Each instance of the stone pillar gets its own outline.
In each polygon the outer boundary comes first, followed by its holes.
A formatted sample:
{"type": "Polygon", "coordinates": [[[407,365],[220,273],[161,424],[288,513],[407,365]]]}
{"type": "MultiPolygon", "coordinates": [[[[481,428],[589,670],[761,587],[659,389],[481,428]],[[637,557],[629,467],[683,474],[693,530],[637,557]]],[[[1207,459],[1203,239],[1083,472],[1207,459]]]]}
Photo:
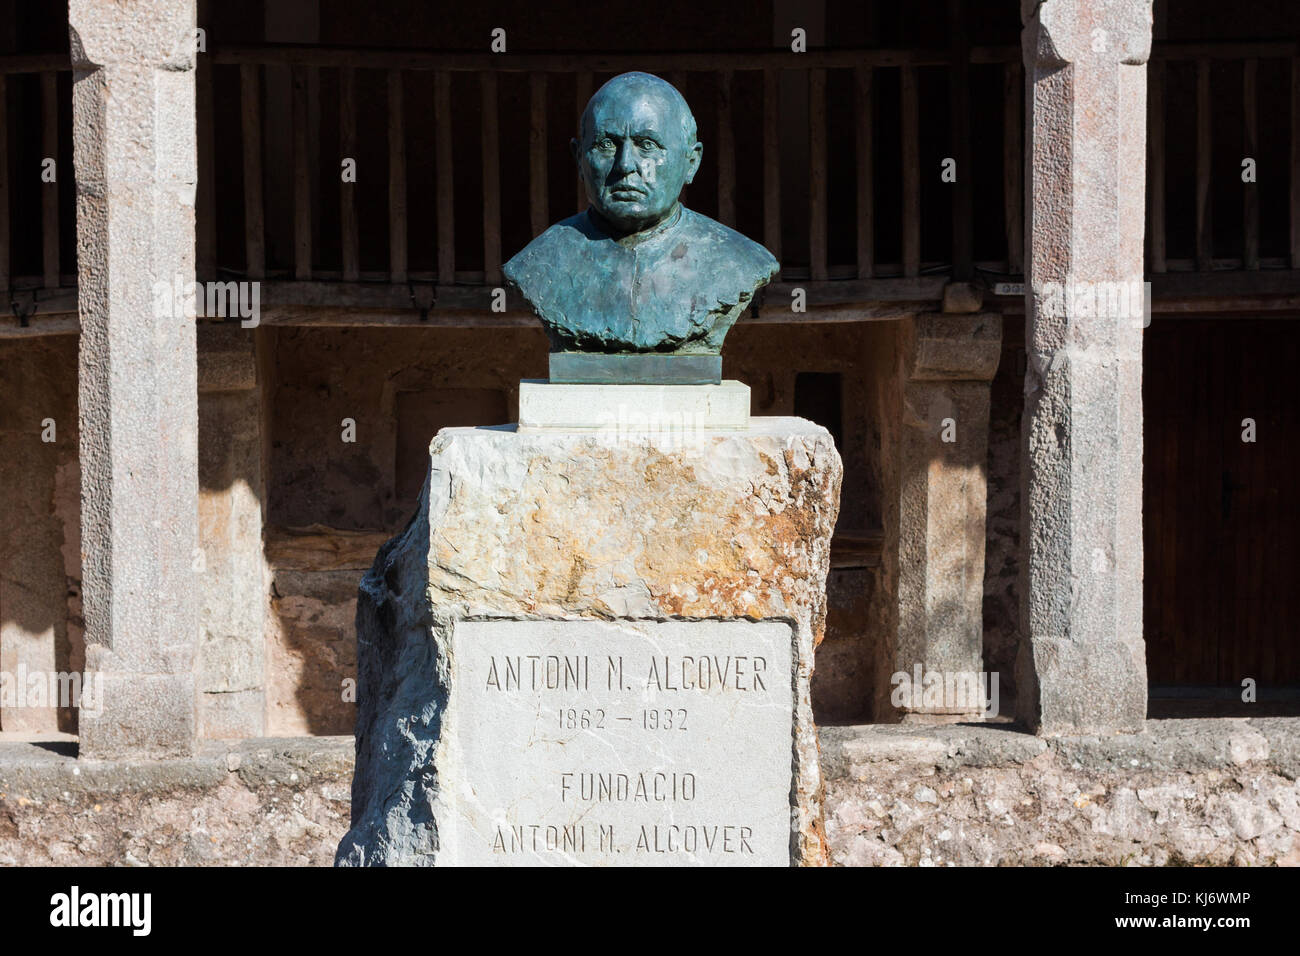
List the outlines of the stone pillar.
{"type": "Polygon", "coordinates": [[[1027,106],[1027,207],[1026,375],[1022,446],[1022,638],[1018,667],[1018,711],[1028,725],[1043,735],[1138,730],[1146,712],[1146,676],[1142,624],[1142,308],[1128,293],[1143,277],[1146,64],[1151,44],[1152,0],[1110,0],[1038,3],[1022,0],[1027,106]]]}
{"type": "Polygon", "coordinates": [[[196,734],[195,653],[198,632],[197,559],[197,400],[194,320],[157,300],[156,290],[194,282],[195,114],[195,3],[191,0],[69,0],[72,65],[80,318],[79,403],[87,670],[102,680],[102,712],[79,723],[82,757],[162,757],[192,753],[196,734]]]}
{"type": "Polygon", "coordinates": [[[900,354],[901,421],[896,433],[897,506],[887,510],[887,538],[897,546],[886,549],[897,568],[896,641],[892,672],[908,674],[908,681],[881,688],[876,695],[878,719],[888,720],[915,714],[976,716],[984,710],[974,682],[982,667],[982,611],[986,500],[986,475],[990,384],[1000,359],[1001,315],[977,314],[920,314],[903,324],[900,354]],[[929,674],[945,681],[940,699],[925,696],[929,674]]]}
{"type": "Polygon", "coordinates": [[[261,409],[252,332],[231,324],[203,323],[198,327],[199,448],[199,545],[202,553],[198,709],[201,738],[233,738],[263,736],[266,718],[265,665],[265,625],[268,588],[263,542],[263,504],[261,409]]]}

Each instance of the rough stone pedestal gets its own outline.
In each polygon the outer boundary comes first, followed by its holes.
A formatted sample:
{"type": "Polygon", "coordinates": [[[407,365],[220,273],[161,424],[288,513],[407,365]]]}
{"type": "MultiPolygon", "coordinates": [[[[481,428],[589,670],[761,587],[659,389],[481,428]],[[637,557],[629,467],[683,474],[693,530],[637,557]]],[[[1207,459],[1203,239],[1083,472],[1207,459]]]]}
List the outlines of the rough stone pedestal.
{"type": "MultiPolygon", "coordinates": [[[[609,745],[608,769],[635,771],[620,720],[636,700],[606,693],[607,659],[622,654],[630,672],[652,659],[663,660],[679,685],[686,655],[696,655],[688,685],[699,680],[701,656],[719,654],[718,672],[756,646],[772,661],[784,653],[789,670],[756,677],[752,659],[733,669],[727,696],[690,698],[702,710],[690,744],[702,799],[726,809],[712,823],[734,823],[763,787],[735,769],[743,763],[783,781],[775,806],[787,824],[777,845],[781,863],[820,864],[826,859],[821,813],[822,786],[809,689],[814,649],[823,635],[830,540],[838,509],[842,464],[826,430],[798,418],[759,418],[745,432],[642,436],[516,431],[514,427],[444,429],[431,443],[429,476],[415,516],[402,534],[385,544],[361,585],[358,612],[358,714],[351,828],[338,849],[339,865],[425,865],[492,860],[489,794],[510,786],[527,800],[552,799],[556,814],[565,809],[563,772],[593,769],[577,760],[546,765],[528,741],[512,749],[522,710],[536,723],[540,746],[554,746],[551,711],[562,707],[607,707],[611,733],[576,733],[567,738],[584,747],[609,745]],[[569,655],[590,657],[593,693],[530,697],[527,652],[509,644],[521,634],[524,644],[564,633],[569,655]],[[474,679],[459,678],[494,654],[521,655],[525,692],[501,698],[481,668],[474,679]],[[716,733],[728,707],[732,710],[727,738],[716,733]],[[463,771],[476,765],[493,779],[463,771]],[[537,771],[538,780],[511,780],[537,771]]],[[[705,853],[704,834],[697,853],[639,853],[631,834],[618,854],[540,852],[497,856],[501,862],[760,862],[739,852],[724,857],[705,853]]],[[[607,821],[647,809],[608,801],[597,808],[607,821]]],[[[643,670],[627,675],[625,688],[645,690],[643,670]]],[[[549,838],[506,830],[511,844],[549,838]]],[[[742,851],[743,832],[734,831],[730,846],[742,851]]]]}

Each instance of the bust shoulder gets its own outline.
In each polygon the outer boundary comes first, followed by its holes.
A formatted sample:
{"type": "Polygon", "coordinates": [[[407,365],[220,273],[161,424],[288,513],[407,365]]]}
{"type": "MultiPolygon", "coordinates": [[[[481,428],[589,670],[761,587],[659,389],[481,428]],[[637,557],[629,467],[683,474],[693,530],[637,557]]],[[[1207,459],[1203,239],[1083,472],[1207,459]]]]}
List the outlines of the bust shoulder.
{"type": "Polygon", "coordinates": [[[743,285],[752,280],[755,288],[765,285],[779,270],[779,263],[768,249],[739,232],[717,221],[684,207],[682,226],[702,258],[717,266],[739,271],[744,278],[743,285]]]}

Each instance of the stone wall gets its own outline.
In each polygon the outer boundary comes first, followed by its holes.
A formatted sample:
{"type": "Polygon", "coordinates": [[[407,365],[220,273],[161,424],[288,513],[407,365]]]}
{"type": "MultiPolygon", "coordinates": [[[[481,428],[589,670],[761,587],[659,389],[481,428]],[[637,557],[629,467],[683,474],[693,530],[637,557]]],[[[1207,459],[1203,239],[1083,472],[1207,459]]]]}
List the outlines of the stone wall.
{"type": "Polygon", "coordinates": [[[823,729],[821,736],[827,785],[826,824],[834,862],[841,865],[1300,865],[1300,721],[1290,718],[1149,721],[1144,733],[1109,737],[1066,737],[1047,740],[1005,728],[961,726],[924,728],[889,726],[823,729]]]}
{"type": "MultiPolygon", "coordinates": [[[[826,785],[826,830],[833,861],[840,865],[1200,865],[1300,865],[1300,719],[1151,721],[1142,735],[1043,739],[992,726],[822,728],[820,734],[826,785]]],[[[328,865],[348,824],[353,742],[351,737],[311,737],[205,744],[194,759],[163,763],[89,763],[31,744],[0,743],[0,865],[173,865],[328,865]]]]}
{"type": "Polygon", "coordinates": [[[31,865],[200,865],[330,866],[337,841],[347,827],[352,756],[352,738],[309,738],[294,740],[257,739],[229,745],[207,743],[194,758],[159,762],[87,762],[34,745],[0,744],[0,866],[31,865]]]}

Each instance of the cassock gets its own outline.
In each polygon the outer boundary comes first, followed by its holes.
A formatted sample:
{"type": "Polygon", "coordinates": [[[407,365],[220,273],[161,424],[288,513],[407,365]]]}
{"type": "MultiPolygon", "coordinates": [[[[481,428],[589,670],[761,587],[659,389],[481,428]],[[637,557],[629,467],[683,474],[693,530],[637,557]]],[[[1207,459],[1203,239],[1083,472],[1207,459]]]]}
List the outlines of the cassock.
{"type": "Polygon", "coordinates": [[[551,226],[503,266],[505,275],[522,293],[543,320],[554,351],[720,353],[723,337],[761,286],[774,277],[780,266],[769,250],[732,229],[679,205],[675,214],[651,230],[617,240],[604,231],[589,210],[551,226]]]}

